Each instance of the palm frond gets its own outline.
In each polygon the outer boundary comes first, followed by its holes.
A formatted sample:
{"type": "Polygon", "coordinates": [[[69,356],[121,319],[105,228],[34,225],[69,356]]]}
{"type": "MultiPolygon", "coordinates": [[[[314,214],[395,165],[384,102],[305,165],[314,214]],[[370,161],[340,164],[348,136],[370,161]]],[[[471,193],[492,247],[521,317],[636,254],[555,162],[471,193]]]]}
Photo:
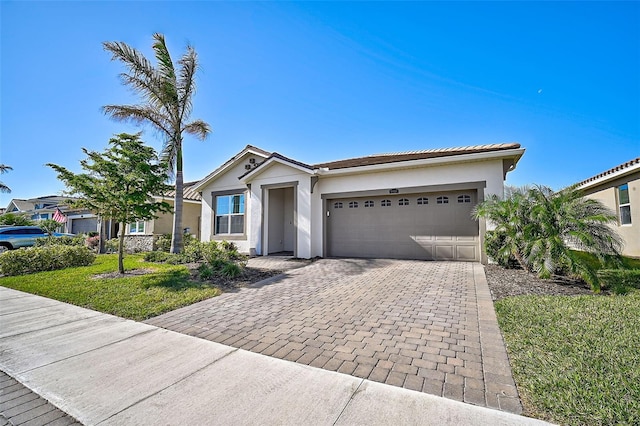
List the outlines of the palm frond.
{"type": "Polygon", "coordinates": [[[164,134],[171,134],[171,124],[165,116],[149,106],[143,105],[106,105],[102,107],[104,113],[119,121],[132,121],[138,124],[149,122],[164,134]]]}
{"type": "Polygon", "coordinates": [[[202,120],[198,119],[190,123],[186,124],[183,130],[187,133],[195,136],[202,140],[206,138],[211,131],[210,126],[202,120]]]}
{"type": "Polygon", "coordinates": [[[177,87],[179,102],[181,106],[181,117],[189,117],[192,111],[192,98],[196,91],[195,74],[198,68],[197,55],[195,51],[191,46],[187,46],[187,52],[179,59],[178,64],[180,65],[179,78],[177,82],[177,87]]]}

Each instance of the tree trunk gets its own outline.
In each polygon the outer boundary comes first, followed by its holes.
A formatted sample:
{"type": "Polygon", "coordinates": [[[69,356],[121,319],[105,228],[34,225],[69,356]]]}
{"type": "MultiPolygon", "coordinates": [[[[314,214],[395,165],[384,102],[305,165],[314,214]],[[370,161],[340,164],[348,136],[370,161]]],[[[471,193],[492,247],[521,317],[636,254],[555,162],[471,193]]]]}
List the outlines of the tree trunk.
{"type": "Polygon", "coordinates": [[[119,240],[118,257],[118,269],[120,274],[124,274],[125,272],[123,263],[124,251],[124,246],[125,228],[125,224],[126,223],[122,222],[120,228],[119,240]]]}
{"type": "Polygon", "coordinates": [[[183,171],[182,150],[181,145],[177,148],[176,161],[176,174],[175,189],[174,208],[173,225],[171,246],[170,253],[178,254],[182,252],[183,246],[182,209],[183,211],[183,171]]]}
{"type": "Polygon", "coordinates": [[[99,217],[100,222],[99,241],[98,253],[102,254],[105,253],[105,249],[106,229],[106,219],[102,217],[99,217]]]}

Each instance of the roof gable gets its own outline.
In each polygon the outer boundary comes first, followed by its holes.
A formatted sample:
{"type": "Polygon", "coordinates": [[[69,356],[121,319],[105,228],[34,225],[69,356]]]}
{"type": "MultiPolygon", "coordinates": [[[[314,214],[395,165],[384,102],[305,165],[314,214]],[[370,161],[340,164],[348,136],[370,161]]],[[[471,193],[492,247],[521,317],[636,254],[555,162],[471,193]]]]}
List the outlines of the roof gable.
{"type": "MultiPolygon", "coordinates": [[[[211,183],[221,176],[235,165],[242,161],[244,157],[252,154],[258,157],[265,159],[269,157],[271,153],[251,145],[247,145],[244,149],[220,166],[207,176],[195,184],[192,191],[199,192],[207,185],[211,183]]],[[[254,166],[257,167],[259,163],[254,166]]]]}

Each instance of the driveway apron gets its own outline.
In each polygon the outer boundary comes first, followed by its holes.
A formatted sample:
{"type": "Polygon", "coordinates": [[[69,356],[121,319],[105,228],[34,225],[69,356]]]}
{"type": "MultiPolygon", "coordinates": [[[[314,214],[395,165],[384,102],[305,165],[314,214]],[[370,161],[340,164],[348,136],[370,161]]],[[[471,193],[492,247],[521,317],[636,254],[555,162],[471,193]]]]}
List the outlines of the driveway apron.
{"type": "Polygon", "coordinates": [[[175,331],[258,353],[396,386],[519,414],[522,410],[499,329],[482,265],[477,263],[352,259],[322,259],[306,267],[291,270],[280,276],[150,319],[147,323],[175,331]]]}

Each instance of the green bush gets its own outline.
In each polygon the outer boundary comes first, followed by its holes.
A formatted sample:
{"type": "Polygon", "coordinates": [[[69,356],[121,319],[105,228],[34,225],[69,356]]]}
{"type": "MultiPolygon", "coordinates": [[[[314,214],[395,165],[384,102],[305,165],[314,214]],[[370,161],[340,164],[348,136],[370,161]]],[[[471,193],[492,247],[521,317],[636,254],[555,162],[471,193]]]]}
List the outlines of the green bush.
{"type": "Polygon", "coordinates": [[[83,246],[85,243],[85,236],[81,234],[71,237],[72,236],[50,237],[40,238],[35,241],[35,246],[38,247],[58,245],[71,246],[83,246]]]}
{"type": "Polygon", "coordinates": [[[119,244],[119,239],[117,238],[113,238],[108,240],[105,242],[105,249],[107,253],[116,253],[118,252],[119,244]]]}
{"type": "Polygon", "coordinates": [[[519,268],[519,264],[513,255],[509,254],[505,256],[504,251],[500,250],[504,248],[506,236],[502,233],[497,231],[486,231],[485,236],[485,248],[487,256],[496,262],[502,267],[510,269],[519,268]]]}
{"type": "Polygon", "coordinates": [[[640,289],[640,270],[610,269],[598,270],[598,276],[602,288],[608,289],[617,294],[626,294],[633,288],[640,289]]]}
{"type": "Polygon", "coordinates": [[[153,252],[148,252],[144,254],[144,260],[150,262],[166,262],[167,260],[171,255],[168,253],[161,251],[151,251],[153,252]]]}
{"type": "Polygon", "coordinates": [[[241,266],[235,263],[231,262],[227,262],[227,264],[222,268],[221,273],[224,276],[230,278],[234,278],[242,274],[242,270],[241,266]]]}
{"type": "Polygon", "coordinates": [[[58,270],[70,267],[87,266],[93,263],[96,257],[95,253],[83,246],[50,245],[48,246],[14,250],[3,253],[0,257],[0,271],[6,275],[21,275],[44,271],[58,270]]]}
{"type": "Polygon", "coordinates": [[[164,234],[160,236],[155,240],[155,250],[168,253],[170,251],[171,241],[171,235],[169,234],[164,234]]]}
{"type": "Polygon", "coordinates": [[[210,265],[205,263],[206,264],[201,264],[198,269],[198,271],[199,275],[202,280],[207,280],[211,279],[214,275],[215,273],[213,269],[210,265]]]}

